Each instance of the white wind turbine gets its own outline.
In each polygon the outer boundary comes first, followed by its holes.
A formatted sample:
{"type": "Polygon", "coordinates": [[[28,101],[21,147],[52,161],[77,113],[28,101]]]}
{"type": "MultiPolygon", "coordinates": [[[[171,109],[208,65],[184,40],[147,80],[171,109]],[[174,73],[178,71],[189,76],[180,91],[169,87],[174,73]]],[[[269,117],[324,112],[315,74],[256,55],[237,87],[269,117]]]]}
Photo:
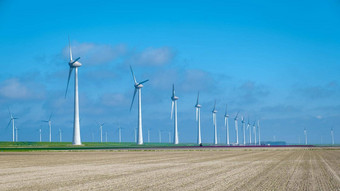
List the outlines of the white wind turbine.
{"type": "Polygon", "coordinates": [[[224,118],[225,120],[226,133],[226,137],[227,145],[229,145],[229,129],[228,118],[229,116],[227,112],[227,104],[226,107],[224,118]]]}
{"type": "Polygon", "coordinates": [[[197,144],[201,144],[202,143],[201,140],[201,133],[200,118],[200,111],[201,105],[199,103],[199,93],[198,91],[197,101],[195,106],[196,110],[196,121],[198,122],[197,143],[197,144]]]}
{"type": "Polygon", "coordinates": [[[59,129],[59,141],[62,142],[62,132],[60,128],[59,129]]]}
{"type": "Polygon", "coordinates": [[[216,107],[216,101],[215,99],[214,109],[213,107],[212,114],[213,118],[214,132],[214,144],[216,145],[218,143],[217,138],[217,129],[216,114],[217,112],[216,107]]]}
{"type": "Polygon", "coordinates": [[[234,119],[235,124],[236,136],[236,144],[238,145],[239,144],[238,131],[238,123],[237,119],[238,121],[238,116],[239,112],[238,112],[234,119]]]}
{"type": "Polygon", "coordinates": [[[305,127],[304,129],[305,140],[305,144],[306,146],[308,142],[307,141],[307,131],[305,127]]]}
{"type": "Polygon", "coordinates": [[[246,142],[245,129],[245,123],[244,118],[242,115],[242,119],[241,123],[242,121],[243,135],[243,143],[245,146],[246,142]]]}
{"type": "Polygon", "coordinates": [[[258,119],[258,137],[259,139],[258,144],[261,145],[260,132],[260,123],[258,119]]]}
{"type": "Polygon", "coordinates": [[[16,136],[16,142],[18,142],[18,130],[20,130],[16,127],[15,126],[16,136]]]}
{"type": "Polygon", "coordinates": [[[332,145],[334,145],[334,135],[333,128],[331,128],[331,133],[332,145]]]}
{"type": "Polygon", "coordinates": [[[163,142],[162,141],[161,129],[160,131],[159,129],[159,143],[163,142]]]}
{"type": "Polygon", "coordinates": [[[67,94],[70,79],[73,69],[75,70],[75,87],[74,92],[75,90],[74,97],[74,120],[73,139],[73,145],[81,145],[80,127],[79,118],[79,105],[78,86],[78,67],[82,66],[83,65],[79,62],[77,61],[81,58],[79,57],[74,60],[73,60],[72,56],[72,52],[71,48],[70,39],[69,40],[69,53],[70,57],[69,66],[70,67],[69,72],[66,90],[65,95],[65,99],[67,94]]]}
{"type": "Polygon", "coordinates": [[[148,143],[150,143],[150,129],[148,129],[148,143]]]}
{"type": "Polygon", "coordinates": [[[252,137],[250,124],[249,120],[249,116],[248,118],[247,129],[249,128],[249,144],[251,145],[252,140],[251,137],[252,137]]]}
{"type": "Polygon", "coordinates": [[[49,129],[49,142],[51,142],[51,133],[52,135],[51,130],[51,118],[53,113],[51,113],[49,119],[47,120],[42,120],[42,122],[44,122],[48,123],[49,129]]]}
{"type": "Polygon", "coordinates": [[[253,124],[254,140],[254,145],[258,144],[257,143],[257,139],[256,134],[257,136],[256,131],[256,129],[255,120],[253,124]]]}
{"type": "Polygon", "coordinates": [[[174,144],[178,144],[179,143],[178,136],[177,118],[177,99],[178,101],[179,97],[175,96],[175,92],[174,83],[173,85],[172,94],[171,101],[172,99],[171,114],[171,120],[173,116],[173,112],[174,114],[174,144]]]}
{"type": "Polygon", "coordinates": [[[138,90],[138,140],[137,144],[141,145],[142,144],[143,144],[142,124],[142,116],[141,95],[141,89],[143,86],[142,84],[150,80],[145,80],[139,83],[137,82],[131,66],[130,65],[130,69],[133,77],[135,90],[134,89],[134,93],[130,108],[130,112],[131,111],[133,104],[135,96],[138,90]]]}
{"type": "Polygon", "coordinates": [[[42,142],[42,131],[43,130],[39,129],[39,136],[40,140],[39,138],[40,142],[42,142]]]}
{"type": "Polygon", "coordinates": [[[99,125],[100,133],[100,141],[102,144],[103,139],[102,132],[104,123],[96,123],[99,125]]]}
{"type": "Polygon", "coordinates": [[[122,139],[122,137],[121,130],[124,129],[119,126],[118,130],[119,138],[119,143],[121,143],[122,139]]]}
{"type": "Polygon", "coordinates": [[[12,121],[12,142],[15,142],[15,119],[20,119],[16,117],[13,117],[13,115],[10,110],[9,107],[8,109],[10,116],[10,120],[7,126],[8,127],[12,121]]]}

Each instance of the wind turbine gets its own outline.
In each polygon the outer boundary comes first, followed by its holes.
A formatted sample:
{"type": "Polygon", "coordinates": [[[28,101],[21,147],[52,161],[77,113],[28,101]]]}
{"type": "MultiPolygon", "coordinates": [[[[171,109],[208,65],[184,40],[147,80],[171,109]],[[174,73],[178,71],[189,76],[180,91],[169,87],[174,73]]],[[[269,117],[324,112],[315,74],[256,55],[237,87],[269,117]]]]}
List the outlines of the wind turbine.
{"type": "Polygon", "coordinates": [[[148,143],[150,143],[150,129],[148,129],[148,143]]]}
{"type": "Polygon", "coordinates": [[[120,144],[122,140],[121,131],[122,129],[119,125],[118,131],[119,135],[119,142],[120,144]]]}
{"type": "Polygon", "coordinates": [[[169,138],[168,136],[169,140],[169,143],[171,143],[171,132],[169,130],[168,134],[169,138]]]}
{"type": "Polygon", "coordinates": [[[40,140],[39,138],[40,142],[42,142],[42,137],[41,133],[42,135],[42,131],[43,130],[39,129],[39,133],[40,137],[39,135],[40,140]]]}
{"type": "Polygon", "coordinates": [[[72,56],[72,52],[71,48],[70,39],[69,40],[69,53],[70,57],[69,66],[70,67],[69,72],[66,90],[65,95],[65,99],[67,94],[70,79],[73,69],[75,70],[75,87],[74,92],[75,90],[74,97],[74,120],[73,139],[73,145],[81,145],[80,129],[79,116],[79,105],[78,86],[78,67],[82,66],[83,65],[79,62],[77,61],[81,58],[79,57],[74,60],[73,60],[72,56]]]}
{"type": "Polygon", "coordinates": [[[195,106],[196,108],[196,120],[198,123],[198,132],[197,137],[198,135],[197,140],[197,144],[201,144],[202,143],[201,140],[201,134],[200,119],[200,111],[201,105],[199,103],[199,93],[198,91],[197,101],[195,106]]]}
{"type": "Polygon", "coordinates": [[[331,135],[332,141],[332,145],[334,145],[334,135],[333,128],[331,128],[331,135]]]}
{"type": "Polygon", "coordinates": [[[105,141],[106,143],[107,141],[107,137],[108,139],[107,135],[107,131],[106,130],[105,135],[106,137],[104,138],[106,138],[105,141]]]}
{"type": "Polygon", "coordinates": [[[261,145],[260,132],[260,123],[258,119],[258,134],[259,140],[258,144],[261,145]]]}
{"type": "Polygon", "coordinates": [[[256,130],[255,120],[253,124],[254,140],[254,145],[258,144],[257,143],[256,130]]]}
{"type": "Polygon", "coordinates": [[[62,142],[62,132],[60,128],[59,129],[59,141],[62,142]]]}
{"type": "Polygon", "coordinates": [[[49,126],[49,142],[51,142],[51,133],[52,135],[51,130],[51,118],[53,113],[51,113],[49,119],[47,120],[42,120],[42,122],[47,122],[49,126]]]}
{"type": "Polygon", "coordinates": [[[100,133],[100,141],[102,144],[102,137],[103,139],[102,135],[102,131],[104,123],[96,123],[99,125],[100,133]]]}
{"type": "Polygon", "coordinates": [[[173,116],[173,112],[174,114],[174,144],[178,144],[179,143],[178,136],[177,118],[177,99],[178,101],[179,97],[175,96],[175,92],[174,83],[173,85],[172,94],[171,101],[172,99],[171,114],[171,120],[173,116]]]}
{"type": "Polygon", "coordinates": [[[245,129],[245,123],[244,118],[242,115],[242,119],[241,123],[242,121],[243,135],[243,143],[245,146],[246,142],[245,129]]]}
{"type": "Polygon", "coordinates": [[[216,146],[217,142],[217,129],[216,114],[217,113],[216,106],[216,101],[215,99],[214,109],[213,107],[212,114],[213,118],[214,132],[214,143],[216,146]]]}
{"type": "Polygon", "coordinates": [[[15,126],[16,134],[16,142],[18,142],[18,130],[20,130],[16,127],[15,126]]]}
{"type": "Polygon", "coordinates": [[[10,120],[7,126],[8,127],[12,121],[12,136],[13,134],[12,142],[15,142],[15,119],[20,119],[16,117],[13,117],[13,115],[10,110],[9,107],[8,109],[10,116],[10,120]]]}
{"type": "Polygon", "coordinates": [[[145,80],[141,82],[137,82],[131,66],[130,65],[130,69],[133,77],[135,90],[134,89],[134,93],[130,108],[130,112],[131,111],[133,104],[135,96],[138,90],[138,140],[137,144],[141,145],[142,144],[143,144],[142,124],[142,118],[141,99],[141,89],[143,86],[142,84],[150,80],[145,80]]]}
{"type": "Polygon", "coordinates": [[[238,145],[239,144],[238,133],[238,123],[237,119],[238,121],[238,116],[239,112],[238,112],[234,119],[235,124],[236,136],[236,144],[238,145]]]}
{"type": "Polygon", "coordinates": [[[163,142],[162,141],[161,129],[160,131],[159,129],[159,143],[163,142]]]}
{"type": "Polygon", "coordinates": [[[247,129],[249,128],[249,144],[251,145],[252,140],[251,137],[252,137],[250,124],[249,120],[249,116],[248,118],[247,129]]]}
{"type": "Polygon", "coordinates": [[[134,135],[135,141],[137,144],[137,128],[134,128],[134,135]]]}
{"type": "Polygon", "coordinates": [[[229,129],[228,118],[229,116],[227,112],[227,104],[226,107],[224,118],[225,120],[226,133],[226,137],[227,145],[229,145],[229,129]]]}
{"type": "Polygon", "coordinates": [[[305,140],[305,144],[306,146],[308,142],[307,141],[307,131],[305,127],[304,129],[305,140]]]}

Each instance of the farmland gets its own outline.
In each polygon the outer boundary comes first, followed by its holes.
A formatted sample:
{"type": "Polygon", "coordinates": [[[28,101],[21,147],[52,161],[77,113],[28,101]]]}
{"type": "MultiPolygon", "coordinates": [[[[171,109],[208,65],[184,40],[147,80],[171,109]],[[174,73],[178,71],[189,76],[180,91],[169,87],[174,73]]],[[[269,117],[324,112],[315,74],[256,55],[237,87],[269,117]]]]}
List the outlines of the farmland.
{"type": "Polygon", "coordinates": [[[56,151],[12,152],[0,152],[0,184],[1,190],[340,190],[340,148],[320,148],[209,148],[150,150],[100,150],[56,151]]]}

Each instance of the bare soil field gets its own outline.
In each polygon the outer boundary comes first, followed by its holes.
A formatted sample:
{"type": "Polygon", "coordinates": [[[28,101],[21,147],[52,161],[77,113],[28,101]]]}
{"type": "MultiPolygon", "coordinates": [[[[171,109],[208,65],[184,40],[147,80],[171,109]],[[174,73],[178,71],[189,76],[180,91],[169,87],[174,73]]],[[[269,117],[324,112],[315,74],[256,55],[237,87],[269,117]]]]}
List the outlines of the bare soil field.
{"type": "Polygon", "coordinates": [[[335,190],[340,190],[340,149],[304,148],[268,148],[264,149],[211,149],[183,150],[126,151],[100,151],[26,152],[6,152],[0,153],[0,190],[238,190],[242,191],[247,190],[324,190],[328,191],[335,190]]]}

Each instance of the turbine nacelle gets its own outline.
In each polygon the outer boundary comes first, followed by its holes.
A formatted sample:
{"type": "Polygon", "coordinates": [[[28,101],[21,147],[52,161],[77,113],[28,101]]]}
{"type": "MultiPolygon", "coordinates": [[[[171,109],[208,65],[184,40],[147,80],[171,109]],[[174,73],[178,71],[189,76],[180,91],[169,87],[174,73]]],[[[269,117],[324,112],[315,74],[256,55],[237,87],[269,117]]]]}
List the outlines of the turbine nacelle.
{"type": "Polygon", "coordinates": [[[201,108],[201,105],[200,104],[196,104],[195,107],[197,108],[201,108]]]}
{"type": "Polygon", "coordinates": [[[141,84],[136,84],[133,86],[137,89],[140,89],[144,86],[141,84]]]}
{"type": "Polygon", "coordinates": [[[69,63],[70,68],[73,68],[82,66],[82,64],[76,60],[79,60],[80,58],[80,57],[75,60],[77,61],[72,61],[72,59],[69,63]]]}
{"type": "Polygon", "coordinates": [[[174,101],[178,100],[180,98],[176,96],[172,96],[171,99],[174,101]]]}

